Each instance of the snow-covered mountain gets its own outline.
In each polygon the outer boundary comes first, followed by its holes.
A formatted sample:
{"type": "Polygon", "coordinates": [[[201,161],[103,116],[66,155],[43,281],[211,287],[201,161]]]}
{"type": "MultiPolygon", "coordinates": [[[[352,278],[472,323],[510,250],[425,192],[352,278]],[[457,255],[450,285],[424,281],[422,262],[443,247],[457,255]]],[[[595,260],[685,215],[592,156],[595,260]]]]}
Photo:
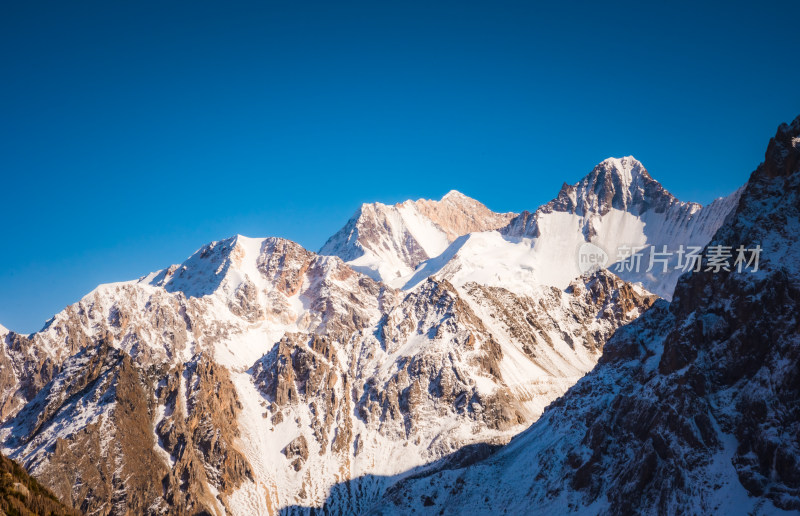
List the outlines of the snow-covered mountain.
{"type": "Polygon", "coordinates": [[[353,269],[394,286],[402,286],[402,278],[411,273],[421,262],[441,254],[453,240],[460,236],[473,232],[497,229],[506,225],[515,213],[495,213],[479,202],[453,190],[448,193],[439,201],[422,199],[389,206],[381,203],[364,204],[340,231],[331,237],[320,250],[320,254],[338,256],[347,262],[353,269]]]}
{"type": "Polygon", "coordinates": [[[594,366],[614,329],[637,318],[655,299],[604,271],[577,280],[566,290],[543,287],[527,296],[472,282],[457,287],[443,280],[429,279],[411,292],[400,292],[352,269],[337,257],[318,255],[282,238],[253,239],[239,236],[205,246],[184,262],[134,281],[104,285],[55,316],[41,332],[27,336],[8,332],[0,347],[0,358],[11,379],[3,383],[7,414],[0,432],[2,448],[63,499],[86,512],[270,514],[283,507],[319,507],[329,496],[331,486],[369,474],[384,478],[339,495],[339,508],[363,506],[380,497],[395,476],[471,445],[501,445],[536,419],[545,407],[594,366]]]}
{"type": "MultiPolygon", "coordinates": [[[[0,451],[21,462],[52,491],[81,511],[116,514],[246,514],[305,513],[322,506],[335,513],[367,511],[404,479],[476,461],[535,422],[546,408],[597,365],[609,337],[645,312],[657,297],[602,268],[582,276],[575,253],[586,241],[607,249],[620,243],[644,245],[705,244],[738,200],[738,192],[705,208],[675,200],[632,158],[604,161],[583,180],[531,214],[499,214],[453,190],[439,201],[417,200],[395,205],[367,204],[316,254],[287,239],[234,237],[204,246],[185,261],[133,281],[102,285],[52,318],[41,331],[27,336],[0,329],[0,451]]],[[[672,293],[669,278],[629,277],[666,296],[672,293]]]]}
{"type": "Polygon", "coordinates": [[[702,271],[682,276],[671,304],[662,301],[611,338],[597,367],[545,411],[541,419],[493,456],[465,469],[444,469],[403,482],[372,509],[375,514],[415,513],[494,514],[500,506],[510,513],[527,513],[533,506],[539,514],[779,514],[800,512],[800,418],[797,401],[800,396],[800,340],[798,333],[800,298],[800,116],[790,125],[782,125],[768,147],[764,161],[752,175],[734,212],[709,245],[761,250],[758,270],[716,270],[705,257],[702,271]]]}

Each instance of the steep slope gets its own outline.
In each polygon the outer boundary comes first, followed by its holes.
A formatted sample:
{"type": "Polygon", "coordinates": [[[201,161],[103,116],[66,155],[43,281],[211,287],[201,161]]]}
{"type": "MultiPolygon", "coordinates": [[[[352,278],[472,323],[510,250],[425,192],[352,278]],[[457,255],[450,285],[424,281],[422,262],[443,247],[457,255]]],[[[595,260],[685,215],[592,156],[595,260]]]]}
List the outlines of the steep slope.
{"type": "Polygon", "coordinates": [[[24,516],[66,516],[78,515],[76,511],[64,505],[34,479],[27,474],[24,469],[4,456],[0,455],[0,514],[4,515],[8,514],[24,516]]]}
{"type": "Polygon", "coordinates": [[[0,424],[12,416],[43,387],[52,379],[58,368],[58,364],[72,352],[78,351],[83,344],[75,334],[70,335],[65,339],[64,346],[54,350],[43,346],[43,341],[9,331],[4,328],[0,332],[0,424]]]}
{"type": "Polygon", "coordinates": [[[471,232],[497,229],[507,224],[514,214],[510,213],[495,213],[479,202],[456,191],[451,191],[439,201],[421,199],[388,206],[382,203],[364,204],[345,226],[328,240],[320,250],[320,254],[338,256],[347,262],[352,268],[373,278],[398,286],[397,279],[411,273],[420,262],[438,255],[457,237],[471,232]]]}
{"type": "MultiPolygon", "coordinates": [[[[432,278],[412,292],[399,292],[353,270],[337,257],[315,255],[292,242],[276,238],[252,239],[239,236],[205,246],[183,263],[133,281],[104,285],[55,316],[41,332],[27,336],[6,334],[2,356],[10,357],[14,373],[8,390],[16,401],[0,430],[3,451],[19,461],[56,494],[85,512],[155,514],[167,513],[270,514],[286,506],[322,506],[332,485],[369,474],[390,476],[441,458],[468,445],[502,444],[537,418],[544,408],[593,366],[614,329],[635,319],[654,299],[603,271],[576,281],[567,291],[546,287],[525,294],[469,282],[458,287],[432,278]]],[[[373,503],[390,484],[378,481],[340,494],[336,503],[340,509],[373,503]]]]}
{"type": "MultiPolygon", "coordinates": [[[[320,335],[287,334],[251,371],[266,405],[254,407],[253,421],[262,411],[270,433],[279,444],[253,438],[248,456],[259,457],[264,477],[277,464],[292,467],[275,480],[281,493],[276,506],[320,506],[328,497],[332,481],[375,475],[387,478],[476,443],[503,443],[537,417],[544,406],[574,383],[597,359],[604,342],[617,326],[631,320],[653,300],[639,296],[612,276],[601,273],[567,293],[553,289],[537,300],[516,297],[508,291],[472,286],[470,292],[461,292],[448,283],[430,280],[385,313],[380,322],[344,345],[320,335]],[[500,319],[489,327],[488,312],[500,319]]],[[[374,482],[354,484],[337,492],[335,501],[328,500],[328,510],[345,512],[368,507],[390,484],[375,477],[374,482]]]]}
{"type": "Polygon", "coordinates": [[[579,513],[584,514],[771,514],[800,511],[800,414],[797,403],[800,392],[800,343],[798,332],[800,296],[800,117],[790,125],[783,124],[768,145],[765,160],[749,179],[734,213],[715,235],[710,245],[762,247],[758,270],[713,270],[705,258],[702,271],[681,277],[672,303],[661,302],[611,339],[598,366],[545,411],[541,419],[493,457],[466,469],[445,471],[407,481],[396,488],[373,512],[382,514],[414,512],[426,514],[454,513],[493,514],[500,507],[510,513],[529,511],[532,506],[541,514],[579,513]]]}

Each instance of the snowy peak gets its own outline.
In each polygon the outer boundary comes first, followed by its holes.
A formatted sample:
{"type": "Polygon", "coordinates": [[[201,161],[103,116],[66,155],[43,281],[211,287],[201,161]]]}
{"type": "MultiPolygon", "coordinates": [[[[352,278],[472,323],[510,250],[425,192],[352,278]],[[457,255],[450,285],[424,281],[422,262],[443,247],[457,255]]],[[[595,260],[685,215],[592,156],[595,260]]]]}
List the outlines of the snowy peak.
{"type": "MultiPolygon", "coordinates": [[[[661,249],[665,244],[671,250],[683,246],[705,246],[738,201],[741,189],[704,207],[696,203],[679,201],[651,176],[638,160],[630,156],[621,158],[609,158],[595,166],[590,173],[575,185],[564,184],[557,197],[532,213],[525,211],[515,218],[500,232],[511,240],[534,239],[539,271],[545,271],[547,284],[561,288],[570,280],[580,274],[578,248],[588,241],[602,249],[610,259],[606,266],[612,266],[619,261],[625,249],[638,249],[645,254],[649,248],[661,249]]],[[[648,290],[670,300],[681,271],[673,268],[669,273],[653,275],[642,270],[622,276],[624,280],[640,283],[648,290]]]]}
{"type": "MultiPolygon", "coordinates": [[[[514,237],[538,237],[540,229],[537,220],[545,214],[564,213],[576,215],[587,220],[593,218],[602,217],[614,210],[627,213],[639,217],[649,211],[656,213],[663,213],[672,207],[678,207],[687,212],[695,212],[702,207],[695,203],[681,203],[657,181],[652,178],[642,163],[630,156],[619,158],[608,158],[597,165],[581,180],[574,184],[564,183],[555,199],[540,207],[534,212],[524,211],[501,230],[504,234],[514,237]]],[[[587,230],[591,233],[592,229],[588,226],[587,230]]]]}
{"type": "Polygon", "coordinates": [[[380,203],[364,204],[340,231],[333,235],[320,250],[320,254],[338,256],[357,270],[377,280],[392,283],[409,274],[422,262],[443,252],[453,240],[467,233],[497,229],[506,225],[515,214],[509,213],[495,213],[479,202],[453,189],[438,201],[423,199],[390,205],[380,203]]]}
{"type": "Polygon", "coordinates": [[[140,281],[156,287],[162,287],[169,292],[181,292],[187,297],[201,297],[213,294],[220,290],[234,290],[244,282],[253,282],[258,286],[270,289],[274,288],[289,295],[298,288],[296,283],[317,255],[292,241],[278,237],[254,238],[238,235],[224,240],[212,242],[202,247],[180,265],[174,265],[144,278],[140,281]]]}
{"type": "Polygon", "coordinates": [[[440,202],[448,201],[453,202],[471,201],[478,202],[473,199],[456,190],[451,190],[443,196],[440,202]]]}
{"type": "Polygon", "coordinates": [[[641,162],[632,156],[627,156],[620,158],[610,157],[602,161],[596,168],[601,168],[613,174],[619,176],[625,182],[629,184],[641,178],[652,180],[649,174],[641,162]]]}
{"type": "Polygon", "coordinates": [[[575,185],[564,185],[556,199],[547,205],[551,210],[575,213],[582,216],[593,213],[604,215],[613,209],[629,212],[638,215],[652,209],[657,212],[663,212],[670,206],[678,202],[658,181],[654,180],[640,162],[631,156],[620,158],[609,158],[600,163],[583,179],[575,185]]]}
{"type": "Polygon", "coordinates": [[[215,241],[205,245],[199,249],[180,265],[173,265],[157,273],[152,277],[143,278],[151,285],[165,288],[169,292],[182,292],[188,297],[201,297],[213,293],[220,285],[233,261],[233,255],[237,241],[237,237],[232,237],[221,241],[215,241]]]}
{"type": "Polygon", "coordinates": [[[144,278],[137,283],[152,287],[160,287],[170,293],[182,293],[185,298],[203,298],[198,301],[206,305],[218,305],[221,314],[246,323],[283,325],[295,331],[317,330],[321,332],[336,333],[339,327],[349,327],[355,322],[361,324],[368,319],[369,308],[361,300],[368,299],[382,288],[371,279],[359,274],[337,257],[318,255],[287,239],[273,237],[260,239],[237,236],[204,246],[182,264],[176,265],[144,278]],[[332,300],[346,297],[346,291],[352,299],[347,304],[332,300]]]}

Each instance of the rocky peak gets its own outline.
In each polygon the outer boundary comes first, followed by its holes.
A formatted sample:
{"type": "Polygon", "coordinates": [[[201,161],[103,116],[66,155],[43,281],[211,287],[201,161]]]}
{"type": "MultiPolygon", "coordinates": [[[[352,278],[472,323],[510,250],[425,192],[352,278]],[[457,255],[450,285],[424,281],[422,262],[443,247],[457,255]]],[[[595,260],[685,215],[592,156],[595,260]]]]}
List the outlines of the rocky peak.
{"type": "Polygon", "coordinates": [[[662,274],[648,274],[642,270],[628,273],[615,266],[626,249],[638,248],[643,255],[650,249],[661,249],[666,245],[671,251],[682,246],[705,246],[737,203],[741,189],[706,206],[678,200],[650,175],[641,163],[631,156],[622,158],[610,158],[595,166],[589,174],[576,184],[564,184],[557,197],[534,212],[523,212],[499,231],[510,240],[536,239],[534,243],[540,271],[546,271],[545,283],[564,288],[564,281],[578,276],[577,255],[569,256],[569,249],[579,249],[584,243],[589,242],[604,250],[610,259],[606,266],[624,274],[623,279],[635,283],[640,283],[648,290],[670,300],[681,271],[675,268],[662,274]]]}
{"type": "MultiPolygon", "coordinates": [[[[510,221],[501,231],[508,236],[517,237],[523,236],[532,237],[540,236],[537,220],[543,215],[558,212],[574,214],[587,220],[591,218],[606,216],[613,208],[639,217],[649,211],[663,213],[670,209],[679,209],[683,211],[682,216],[687,216],[699,210],[701,206],[695,203],[684,203],[678,200],[657,181],[652,178],[641,162],[630,156],[620,158],[608,158],[597,165],[579,182],[571,185],[564,182],[555,199],[537,209],[535,212],[524,211],[510,221]]],[[[591,228],[587,226],[587,230],[591,233],[591,228]]]]}
{"type": "Polygon", "coordinates": [[[765,160],[759,169],[758,173],[765,177],[789,176],[795,171],[800,161],[800,115],[790,124],[784,123],[779,127],[775,136],[770,141],[765,156],[765,160]]]}
{"type": "Polygon", "coordinates": [[[144,278],[143,281],[153,286],[162,287],[169,292],[181,292],[187,297],[201,297],[212,294],[227,287],[234,291],[246,279],[252,282],[267,281],[280,289],[296,290],[296,280],[314,255],[298,244],[286,239],[274,237],[259,239],[237,235],[227,239],[206,244],[180,265],[175,265],[144,278]]]}
{"type": "MultiPolygon", "coordinates": [[[[800,240],[798,236],[800,232],[800,116],[790,124],[782,124],[768,144],[764,160],[752,174],[740,197],[731,218],[714,237],[710,243],[729,246],[735,250],[739,245],[749,249],[761,246],[758,277],[776,273],[783,275],[788,279],[800,281],[800,240]]],[[[700,274],[686,278],[687,296],[698,289],[706,287],[700,274]]]]}
{"type": "Polygon", "coordinates": [[[379,203],[363,204],[345,226],[325,243],[319,252],[324,255],[334,255],[349,263],[353,268],[376,279],[391,283],[409,274],[423,261],[439,255],[453,240],[467,233],[497,229],[506,225],[513,217],[513,213],[495,213],[481,203],[454,190],[447,193],[440,201],[423,199],[390,205],[379,203]]]}
{"type": "Polygon", "coordinates": [[[612,209],[631,212],[638,215],[650,209],[660,212],[664,211],[671,205],[679,201],[653,179],[641,163],[631,156],[621,158],[609,158],[601,162],[583,179],[575,185],[564,184],[556,199],[546,206],[555,211],[564,211],[581,215],[593,213],[604,215],[612,209]]]}
{"type": "Polygon", "coordinates": [[[504,226],[516,215],[512,213],[498,213],[494,212],[478,201],[452,189],[438,201],[420,199],[414,203],[419,211],[429,218],[440,228],[444,231],[450,242],[461,236],[472,232],[494,230],[504,226]]]}

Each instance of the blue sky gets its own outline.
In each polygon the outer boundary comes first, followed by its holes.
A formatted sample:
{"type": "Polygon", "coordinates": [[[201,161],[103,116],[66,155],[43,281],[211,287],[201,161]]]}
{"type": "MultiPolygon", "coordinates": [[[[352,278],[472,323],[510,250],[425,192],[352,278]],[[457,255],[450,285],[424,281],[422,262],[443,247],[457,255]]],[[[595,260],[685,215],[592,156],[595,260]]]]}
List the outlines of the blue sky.
{"type": "Polygon", "coordinates": [[[779,123],[800,115],[798,1],[768,4],[661,2],[539,4],[532,2],[200,2],[5,2],[0,15],[0,169],[3,187],[0,262],[0,324],[21,332],[35,331],[50,317],[103,282],[128,280],[183,260],[202,244],[236,234],[288,237],[315,251],[365,201],[399,202],[408,198],[437,198],[455,188],[502,212],[532,209],[554,197],[563,181],[576,182],[605,157],[633,154],[679,199],[707,202],[740,186],[762,158],[767,141],[779,123]]]}

